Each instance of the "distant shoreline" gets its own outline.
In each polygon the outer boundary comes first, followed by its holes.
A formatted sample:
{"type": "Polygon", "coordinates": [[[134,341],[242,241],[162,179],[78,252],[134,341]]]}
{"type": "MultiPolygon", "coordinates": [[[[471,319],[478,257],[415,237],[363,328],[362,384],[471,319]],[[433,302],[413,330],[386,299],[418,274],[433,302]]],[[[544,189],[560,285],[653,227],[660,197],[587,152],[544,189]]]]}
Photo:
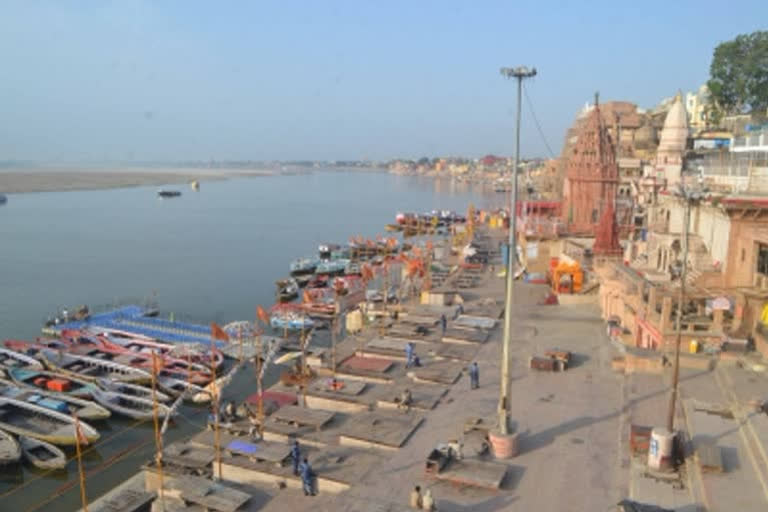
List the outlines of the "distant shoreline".
{"type": "MultiPolygon", "coordinates": [[[[118,168],[35,167],[31,168],[20,168],[0,169],[0,193],[8,195],[47,192],[99,190],[148,186],[183,185],[194,181],[203,182],[245,177],[257,177],[298,175],[332,171],[345,172],[355,172],[363,169],[349,168],[329,169],[323,168],[253,169],[157,168],[118,168]]],[[[384,171],[379,169],[366,171],[384,171]]]]}

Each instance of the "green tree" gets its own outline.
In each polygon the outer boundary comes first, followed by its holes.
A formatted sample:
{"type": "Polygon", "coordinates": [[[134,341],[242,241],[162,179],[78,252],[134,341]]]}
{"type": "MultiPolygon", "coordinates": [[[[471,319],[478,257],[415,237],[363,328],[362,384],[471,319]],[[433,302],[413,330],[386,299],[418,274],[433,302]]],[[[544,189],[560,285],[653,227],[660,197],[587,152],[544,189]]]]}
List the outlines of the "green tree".
{"type": "Polygon", "coordinates": [[[765,111],[768,106],[768,31],[756,31],[750,34],[743,34],[730,41],[722,42],[715,48],[710,68],[710,79],[707,83],[718,110],[725,114],[765,111]]]}

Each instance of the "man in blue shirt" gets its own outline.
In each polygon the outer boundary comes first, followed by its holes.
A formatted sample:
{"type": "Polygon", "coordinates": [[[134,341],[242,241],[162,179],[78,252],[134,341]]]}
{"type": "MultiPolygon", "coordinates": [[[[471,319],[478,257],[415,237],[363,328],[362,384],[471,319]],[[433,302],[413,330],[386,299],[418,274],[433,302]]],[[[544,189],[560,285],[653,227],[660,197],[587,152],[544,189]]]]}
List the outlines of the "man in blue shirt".
{"type": "Polygon", "coordinates": [[[301,459],[300,449],[298,441],[294,440],[291,450],[290,455],[292,459],[293,465],[293,474],[298,477],[299,474],[299,466],[301,459]]]}
{"type": "Polygon", "coordinates": [[[413,364],[414,349],[414,345],[411,341],[406,344],[405,350],[406,354],[406,368],[410,368],[413,364]]]}
{"type": "Polygon", "coordinates": [[[479,370],[477,362],[473,362],[469,368],[469,372],[471,387],[471,389],[477,389],[479,386],[479,370]]]}
{"type": "Polygon", "coordinates": [[[313,481],[314,474],[310,465],[306,456],[299,467],[302,481],[302,485],[305,496],[314,496],[315,494],[313,487],[313,481]]]}

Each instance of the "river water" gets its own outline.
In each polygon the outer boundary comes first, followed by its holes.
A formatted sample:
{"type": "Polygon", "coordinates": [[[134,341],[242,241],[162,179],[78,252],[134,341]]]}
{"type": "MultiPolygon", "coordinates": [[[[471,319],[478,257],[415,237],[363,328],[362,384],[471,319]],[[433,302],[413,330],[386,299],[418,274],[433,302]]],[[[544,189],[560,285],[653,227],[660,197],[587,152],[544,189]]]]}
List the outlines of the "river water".
{"type": "MultiPolygon", "coordinates": [[[[301,175],[246,178],[203,183],[198,193],[179,186],[184,195],[176,199],[158,200],[154,186],[96,191],[39,193],[15,195],[0,210],[0,338],[32,339],[39,335],[42,321],[60,307],[80,304],[103,305],[120,302],[128,298],[156,298],[163,314],[203,323],[253,319],[257,303],[266,307],[274,303],[274,280],[287,275],[289,260],[302,255],[314,255],[319,242],[345,243],[352,234],[370,237],[383,232],[384,225],[393,222],[395,212],[452,209],[463,214],[470,202],[482,208],[502,203],[502,197],[477,186],[451,181],[377,173],[322,171],[301,175]]],[[[94,499],[135,472],[154,450],[152,422],[136,425],[129,420],[113,419],[103,425],[96,424],[103,438],[84,458],[89,499],[94,499]]],[[[70,462],[66,472],[45,475],[23,466],[0,469],[0,510],[75,510],[80,506],[76,465],[70,462]]],[[[166,434],[166,443],[190,434],[200,427],[205,410],[185,407],[179,420],[166,434]]],[[[237,400],[255,391],[252,373],[243,371],[227,391],[237,400]]]]}

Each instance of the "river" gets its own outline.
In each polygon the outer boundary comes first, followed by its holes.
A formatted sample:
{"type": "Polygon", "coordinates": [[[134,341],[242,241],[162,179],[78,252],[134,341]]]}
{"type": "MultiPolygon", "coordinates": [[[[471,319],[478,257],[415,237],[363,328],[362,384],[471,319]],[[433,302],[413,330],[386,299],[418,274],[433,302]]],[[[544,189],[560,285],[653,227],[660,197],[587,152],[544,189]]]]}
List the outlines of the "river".
{"type": "MultiPolygon", "coordinates": [[[[319,242],[346,242],[352,234],[370,237],[383,233],[384,224],[393,222],[395,212],[449,209],[464,213],[470,201],[480,207],[502,203],[502,197],[479,187],[449,180],[390,175],[383,172],[337,172],[322,170],[311,174],[244,178],[202,183],[199,193],[178,185],[183,194],[180,198],[159,200],[153,187],[11,195],[6,205],[0,206],[0,338],[32,339],[39,335],[42,322],[59,308],[81,304],[102,305],[152,297],[158,301],[163,314],[203,323],[253,319],[257,303],[267,307],[274,302],[275,280],[286,275],[291,258],[315,254],[319,242]]],[[[152,423],[139,425],[124,419],[112,419],[104,425],[95,424],[103,438],[84,458],[88,498],[92,500],[136,472],[154,449],[152,423]]],[[[76,465],[72,461],[65,472],[45,475],[23,466],[0,469],[0,510],[74,510],[80,507],[76,465]],[[46,504],[46,500],[61,492],[60,496],[46,504]]],[[[165,436],[168,443],[198,430],[205,409],[184,407],[181,417],[165,436]]],[[[254,392],[252,373],[243,371],[228,390],[235,400],[254,392]]]]}

